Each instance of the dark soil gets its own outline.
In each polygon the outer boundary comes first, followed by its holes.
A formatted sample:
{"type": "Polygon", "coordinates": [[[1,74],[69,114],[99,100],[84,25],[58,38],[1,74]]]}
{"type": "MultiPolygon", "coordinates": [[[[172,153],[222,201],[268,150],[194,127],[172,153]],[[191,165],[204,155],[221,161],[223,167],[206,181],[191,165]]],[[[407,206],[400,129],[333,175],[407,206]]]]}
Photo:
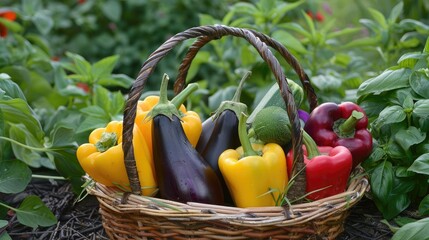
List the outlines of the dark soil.
{"type": "MultiPolygon", "coordinates": [[[[0,229],[0,233],[6,230],[12,239],[22,240],[24,239],[29,240],[38,239],[42,240],[60,239],[103,240],[108,239],[104,231],[98,211],[98,203],[95,197],[89,195],[81,201],[76,202],[76,196],[72,193],[70,184],[64,181],[40,180],[29,184],[26,190],[22,193],[14,195],[0,195],[0,201],[8,203],[11,206],[18,206],[27,195],[31,194],[39,196],[55,215],[58,220],[57,224],[50,227],[33,229],[19,224],[13,212],[9,211],[7,219],[10,223],[6,228],[0,229]]],[[[364,197],[359,203],[352,208],[348,217],[345,223],[345,229],[338,239],[342,240],[361,239],[382,240],[391,238],[392,234],[388,227],[379,221],[383,219],[371,200],[364,197]]]]}

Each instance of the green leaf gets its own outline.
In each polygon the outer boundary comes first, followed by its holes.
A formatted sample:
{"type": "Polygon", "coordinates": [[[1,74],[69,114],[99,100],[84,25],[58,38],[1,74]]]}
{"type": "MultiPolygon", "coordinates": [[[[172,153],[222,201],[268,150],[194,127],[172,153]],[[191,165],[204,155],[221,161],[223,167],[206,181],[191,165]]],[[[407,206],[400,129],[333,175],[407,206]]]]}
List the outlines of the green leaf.
{"type": "Polygon", "coordinates": [[[111,112],[110,111],[110,98],[111,92],[107,89],[103,87],[100,85],[95,85],[94,88],[94,104],[100,107],[107,113],[111,112]]]}
{"type": "Polygon", "coordinates": [[[74,126],[66,126],[64,124],[60,125],[56,125],[54,129],[51,133],[50,138],[52,147],[67,146],[76,146],[76,143],[74,139],[75,131],[73,127],[74,126]]]}
{"type": "Polygon", "coordinates": [[[429,194],[425,196],[420,203],[419,206],[418,210],[420,215],[428,215],[429,213],[429,194]]]}
{"type": "Polygon", "coordinates": [[[2,172],[0,175],[0,192],[10,194],[18,193],[24,191],[28,184],[31,180],[31,175],[32,173],[29,167],[24,163],[18,160],[8,160],[4,161],[0,161],[0,168],[2,172]]]}
{"type": "Polygon", "coordinates": [[[406,217],[396,217],[394,220],[397,225],[401,227],[409,223],[415,222],[417,220],[412,218],[406,217]]]}
{"type": "Polygon", "coordinates": [[[24,94],[20,88],[16,83],[12,81],[9,75],[2,73],[0,75],[0,89],[3,90],[5,95],[11,98],[20,98],[26,101],[25,95],[24,94]]]}
{"type": "Polygon", "coordinates": [[[357,33],[363,30],[360,28],[342,28],[344,29],[340,29],[334,32],[327,33],[327,39],[334,39],[340,37],[357,33]]]}
{"type": "Polygon", "coordinates": [[[429,152],[418,157],[408,169],[408,171],[412,171],[421,174],[429,175],[429,152]]]}
{"type": "Polygon", "coordinates": [[[91,72],[94,79],[95,83],[100,79],[105,78],[110,76],[116,64],[119,59],[119,55],[114,55],[102,59],[95,63],[92,67],[92,68],[91,72]]]}
{"type": "Polygon", "coordinates": [[[411,126],[407,129],[402,129],[395,134],[395,139],[398,144],[405,150],[407,150],[412,146],[420,143],[424,141],[426,137],[426,133],[422,132],[414,126],[411,126]]]}
{"type": "MultiPolygon", "coordinates": [[[[1,233],[0,236],[0,240],[12,240],[12,239],[8,234],[7,232],[3,232],[5,233],[1,233]]],[[[4,221],[5,220],[0,220],[0,221],[4,221]]]]}
{"type": "Polygon", "coordinates": [[[113,116],[118,115],[122,115],[125,104],[125,99],[122,93],[118,91],[113,93],[112,96],[110,103],[111,107],[110,115],[113,116]]]}
{"type": "Polygon", "coordinates": [[[109,19],[114,22],[118,22],[120,20],[122,12],[122,6],[120,3],[120,1],[113,0],[104,1],[101,8],[105,16],[109,19]]]}
{"type": "Polygon", "coordinates": [[[20,124],[12,124],[9,129],[9,137],[14,140],[26,146],[30,146],[32,148],[25,147],[15,143],[11,143],[14,154],[16,158],[24,162],[31,167],[38,168],[42,166],[41,157],[38,150],[32,149],[33,147],[39,149],[44,149],[43,145],[39,142],[39,140],[32,135],[26,127],[20,124]]]}
{"type": "Polygon", "coordinates": [[[411,73],[411,69],[402,68],[401,69],[391,70],[386,70],[381,74],[362,83],[357,92],[358,96],[369,94],[380,94],[380,93],[396,89],[407,87],[409,86],[409,80],[411,73]]]}
{"type": "Polygon", "coordinates": [[[101,119],[97,117],[90,116],[84,119],[84,120],[79,126],[76,131],[76,133],[80,133],[96,129],[96,128],[105,127],[109,121],[110,119],[105,118],[101,119]]]}
{"type": "Polygon", "coordinates": [[[84,114],[88,116],[96,117],[100,118],[104,118],[108,117],[108,116],[104,110],[100,107],[96,105],[90,105],[90,106],[83,108],[80,111],[84,114]]]}
{"type": "Polygon", "coordinates": [[[412,89],[418,94],[424,98],[429,99],[429,77],[426,73],[419,71],[417,71],[412,73],[409,79],[409,83],[412,89]]]}
{"type": "Polygon", "coordinates": [[[316,32],[317,32],[315,27],[313,19],[303,11],[301,11],[301,15],[302,14],[307,25],[309,29],[310,37],[311,35],[310,40],[311,38],[314,42],[316,40],[317,36],[316,32]]]}
{"type": "Polygon", "coordinates": [[[429,218],[425,218],[412,223],[407,224],[402,227],[393,235],[392,240],[427,240],[429,235],[429,218]]]}
{"type": "Polygon", "coordinates": [[[385,202],[384,208],[382,212],[383,213],[383,217],[389,220],[395,217],[403,211],[410,205],[411,201],[409,197],[406,193],[402,194],[403,193],[399,193],[395,194],[391,194],[388,198],[387,202],[385,202]]]}
{"type": "Polygon", "coordinates": [[[394,7],[391,11],[389,16],[387,20],[388,24],[391,25],[395,23],[401,14],[403,10],[403,3],[402,1],[395,5],[394,7]]]}
{"type": "Polygon", "coordinates": [[[100,79],[99,78],[98,84],[103,85],[101,86],[112,87],[117,86],[125,88],[129,88],[132,84],[134,80],[126,75],[122,74],[111,74],[113,75],[100,79]]]}
{"type": "Polygon", "coordinates": [[[8,225],[8,221],[5,220],[1,220],[0,218],[0,228],[2,228],[8,225]]]}
{"type": "Polygon", "coordinates": [[[4,18],[0,18],[0,24],[1,24],[7,28],[7,29],[12,31],[13,32],[22,32],[23,28],[22,27],[19,23],[12,21],[9,20],[4,18]]]}
{"type": "Polygon", "coordinates": [[[406,95],[402,103],[402,106],[405,111],[413,109],[414,105],[414,100],[411,95],[406,95]]]}
{"type": "Polygon", "coordinates": [[[379,39],[375,37],[362,37],[364,38],[359,38],[355,40],[353,40],[339,47],[339,49],[347,49],[360,47],[377,46],[379,43],[379,39]]]}
{"type": "Polygon", "coordinates": [[[424,53],[429,53],[429,38],[427,38],[424,49],[423,50],[424,53]]]}
{"type": "Polygon", "coordinates": [[[269,10],[269,15],[271,16],[273,25],[274,24],[277,24],[283,17],[286,13],[292,10],[297,8],[304,3],[305,3],[305,0],[299,0],[301,1],[290,2],[281,4],[277,4],[277,5],[278,6],[267,9],[269,10]]]}
{"type": "MultiPolygon", "coordinates": [[[[402,29],[410,31],[416,30],[417,32],[418,33],[423,34],[427,34],[429,31],[429,26],[420,21],[413,19],[404,19],[399,22],[399,26],[402,29]]],[[[425,52],[427,51],[422,51],[425,52]]]]}
{"type": "Polygon", "coordinates": [[[66,52],[66,56],[72,60],[73,62],[73,64],[67,64],[63,65],[65,68],[77,74],[87,76],[91,76],[91,64],[87,61],[81,56],[80,55],[69,52],[66,52]]]}
{"type": "Polygon", "coordinates": [[[49,12],[46,10],[42,10],[44,11],[40,11],[36,12],[32,19],[32,21],[35,25],[38,30],[44,35],[46,35],[50,32],[54,25],[52,18],[49,16],[49,12]]]}
{"type": "Polygon", "coordinates": [[[383,14],[379,11],[375,9],[371,8],[368,9],[373,18],[383,29],[387,29],[388,27],[388,25],[386,19],[383,14]]]}
{"type": "Polygon", "coordinates": [[[21,99],[17,98],[16,99],[6,100],[0,100],[0,108],[3,113],[5,123],[21,124],[25,125],[32,135],[39,139],[43,139],[44,133],[41,127],[40,123],[35,116],[32,109],[29,106],[27,102],[21,99]]]}
{"type": "Polygon", "coordinates": [[[57,147],[52,151],[48,153],[50,159],[55,162],[56,169],[62,176],[70,181],[72,185],[73,189],[75,193],[81,193],[82,189],[83,182],[82,177],[85,173],[82,168],[77,159],[76,154],[76,147],[70,146],[66,146],[59,148],[57,147]]]}
{"type": "Polygon", "coordinates": [[[252,4],[244,2],[240,2],[238,3],[233,5],[231,9],[231,11],[233,11],[237,13],[240,13],[248,15],[255,15],[253,14],[259,10],[252,4]]]}
{"type": "Polygon", "coordinates": [[[397,62],[400,67],[405,68],[413,68],[419,59],[428,54],[424,54],[416,52],[417,53],[407,53],[401,56],[399,60],[397,62]]]}
{"type": "Polygon", "coordinates": [[[308,51],[307,50],[301,42],[300,40],[299,40],[291,34],[286,31],[282,30],[274,31],[272,35],[274,39],[278,39],[280,43],[281,43],[287,47],[287,48],[292,49],[298,52],[298,53],[307,54],[308,51]]]}
{"type": "Polygon", "coordinates": [[[374,126],[378,127],[379,128],[384,125],[388,124],[401,122],[405,120],[406,116],[404,110],[401,106],[395,105],[387,107],[381,111],[378,117],[374,123],[374,126]]]}
{"type": "Polygon", "coordinates": [[[406,167],[401,166],[397,167],[395,172],[395,176],[399,178],[406,178],[415,176],[416,174],[413,172],[408,171],[408,168],[406,167]]]}
{"type": "Polygon", "coordinates": [[[31,195],[26,197],[20,205],[18,209],[16,209],[16,213],[18,221],[22,224],[30,227],[35,228],[39,226],[46,227],[53,225],[57,223],[57,219],[46,205],[42,201],[38,196],[31,195]]]}
{"type": "Polygon", "coordinates": [[[425,118],[429,116],[429,99],[426,99],[422,100],[417,100],[419,101],[415,102],[413,112],[414,114],[420,117],[425,118]]]}
{"type": "Polygon", "coordinates": [[[375,168],[371,174],[371,178],[370,179],[372,192],[377,198],[378,199],[383,202],[389,202],[389,198],[390,193],[393,188],[393,179],[394,171],[393,173],[392,163],[388,161],[383,161],[375,168]]]}
{"type": "Polygon", "coordinates": [[[292,23],[286,23],[278,25],[280,26],[278,27],[283,28],[287,30],[291,30],[297,32],[297,33],[302,35],[307,38],[311,38],[311,33],[309,32],[301,26],[301,25],[294,22],[290,22],[292,23]]]}
{"type": "Polygon", "coordinates": [[[27,15],[31,16],[35,14],[42,8],[42,4],[40,0],[22,0],[22,6],[24,14],[27,15]]]}
{"type": "Polygon", "coordinates": [[[201,65],[208,62],[210,58],[210,52],[206,51],[199,51],[198,53],[192,62],[192,63],[189,69],[188,74],[186,78],[187,81],[195,77],[199,70],[201,65]]]}

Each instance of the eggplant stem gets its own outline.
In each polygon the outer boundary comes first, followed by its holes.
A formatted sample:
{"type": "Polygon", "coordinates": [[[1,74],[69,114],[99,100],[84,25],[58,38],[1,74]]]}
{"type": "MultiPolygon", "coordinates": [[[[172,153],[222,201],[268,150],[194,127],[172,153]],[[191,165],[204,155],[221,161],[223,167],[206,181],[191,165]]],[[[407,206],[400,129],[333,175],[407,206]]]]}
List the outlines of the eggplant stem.
{"type": "Polygon", "coordinates": [[[231,101],[234,102],[240,102],[242,90],[245,82],[250,76],[252,73],[251,71],[247,71],[245,75],[241,79],[236,91],[231,101]]]}
{"type": "Polygon", "coordinates": [[[168,92],[168,84],[169,78],[167,74],[164,74],[162,80],[160,88],[159,97],[159,103],[157,104],[167,104],[169,102],[168,98],[167,94],[168,96],[167,90],[168,92]]]}
{"type": "Polygon", "coordinates": [[[186,88],[175,96],[170,102],[175,105],[175,106],[178,110],[180,107],[192,93],[196,91],[199,87],[197,83],[189,83],[186,88]]]}

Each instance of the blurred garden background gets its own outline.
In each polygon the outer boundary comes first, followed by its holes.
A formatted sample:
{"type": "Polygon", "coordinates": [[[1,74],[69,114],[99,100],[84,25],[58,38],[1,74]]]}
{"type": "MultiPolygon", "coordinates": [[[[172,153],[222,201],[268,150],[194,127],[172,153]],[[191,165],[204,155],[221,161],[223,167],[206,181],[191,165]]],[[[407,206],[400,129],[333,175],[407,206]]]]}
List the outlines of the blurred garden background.
{"type": "MultiPolygon", "coordinates": [[[[82,170],[76,160],[75,152],[78,145],[86,142],[91,131],[113,120],[121,120],[127,94],[143,63],[162,43],[175,34],[195,26],[220,24],[256,30],[268,35],[282,43],[293,53],[309,75],[320,102],[354,101],[363,105],[372,121],[376,123],[380,113],[388,104],[396,87],[379,86],[378,90],[359,89],[365,81],[379,76],[388,69],[410,68],[423,74],[418,86],[399,86],[403,90],[409,87],[413,91],[412,107],[418,100],[427,109],[428,95],[422,89],[429,89],[429,72],[427,63],[429,27],[429,2],[424,0],[366,0],[352,1],[330,0],[301,0],[297,1],[261,0],[238,1],[230,0],[197,1],[193,0],[66,0],[62,1],[40,0],[0,0],[0,168],[14,169],[0,177],[0,193],[15,194],[21,192],[36,175],[42,174],[46,178],[63,178],[70,181],[77,196],[82,190],[82,170]],[[374,95],[381,94],[384,100],[374,107],[374,95]]],[[[380,155],[374,154],[364,166],[368,172],[384,176],[371,182],[376,205],[394,231],[404,225],[404,221],[391,222],[405,209],[416,208],[420,219],[429,214],[429,155],[429,116],[418,108],[418,120],[413,122],[410,117],[387,124],[403,124],[398,128],[416,131],[412,142],[403,143],[397,138],[381,139],[382,131],[373,133],[384,152],[380,155]],[[422,168],[411,167],[417,158],[422,168]],[[403,163],[397,159],[409,159],[403,163]]],[[[226,37],[212,42],[199,51],[187,75],[187,82],[199,82],[200,88],[187,103],[187,107],[197,111],[204,120],[215,110],[221,101],[231,98],[242,76],[248,71],[252,71],[242,95],[242,101],[253,108],[274,82],[273,75],[255,50],[242,39],[226,37]]],[[[149,79],[141,98],[157,92],[163,72],[174,79],[181,61],[192,41],[186,41],[161,61],[149,79]]],[[[298,82],[298,78],[285,61],[279,58],[287,77],[298,82]]],[[[8,221],[0,220],[0,240],[6,240],[8,221]]],[[[29,220],[35,226],[56,222],[51,215],[42,224],[35,219],[29,220]]],[[[0,208],[0,219],[5,219],[8,204],[0,208]]],[[[305,101],[300,107],[309,110],[305,101]]],[[[418,221],[409,218],[406,223],[418,221]]]]}

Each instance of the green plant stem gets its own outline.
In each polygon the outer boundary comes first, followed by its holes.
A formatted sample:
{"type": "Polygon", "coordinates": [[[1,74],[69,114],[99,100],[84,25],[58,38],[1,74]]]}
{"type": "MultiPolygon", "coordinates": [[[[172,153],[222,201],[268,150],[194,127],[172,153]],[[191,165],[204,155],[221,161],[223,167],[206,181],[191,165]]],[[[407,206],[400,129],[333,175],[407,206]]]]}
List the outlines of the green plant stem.
{"type": "Polygon", "coordinates": [[[36,174],[32,174],[32,178],[45,179],[61,180],[67,180],[66,178],[59,176],[52,176],[42,175],[36,174]]]}
{"type": "Polygon", "coordinates": [[[6,137],[0,136],[0,139],[2,139],[18,145],[25,148],[36,151],[45,152],[49,152],[54,151],[57,149],[40,148],[29,146],[12,139],[6,137]]]}
{"type": "Polygon", "coordinates": [[[11,206],[8,205],[1,202],[0,201],[0,206],[2,206],[8,209],[10,209],[16,212],[19,212],[20,210],[11,206]]]}

